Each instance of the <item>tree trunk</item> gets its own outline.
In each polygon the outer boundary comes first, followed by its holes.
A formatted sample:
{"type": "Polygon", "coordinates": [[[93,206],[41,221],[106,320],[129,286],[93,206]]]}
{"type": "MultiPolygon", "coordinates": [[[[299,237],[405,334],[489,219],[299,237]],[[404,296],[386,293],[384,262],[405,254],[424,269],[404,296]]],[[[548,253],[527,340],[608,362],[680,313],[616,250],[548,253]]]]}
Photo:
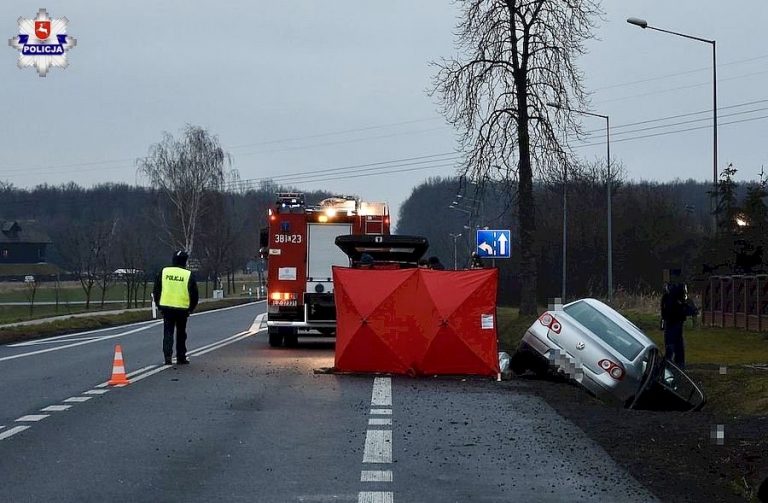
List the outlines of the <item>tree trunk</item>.
{"type": "Polygon", "coordinates": [[[515,76],[517,91],[519,120],[517,126],[518,144],[519,150],[518,213],[520,240],[520,281],[521,287],[520,296],[520,315],[537,315],[537,270],[535,248],[535,211],[533,187],[533,174],[531,162],[528,107],[525,80],[525,75],[521,73],[515,76]]]}

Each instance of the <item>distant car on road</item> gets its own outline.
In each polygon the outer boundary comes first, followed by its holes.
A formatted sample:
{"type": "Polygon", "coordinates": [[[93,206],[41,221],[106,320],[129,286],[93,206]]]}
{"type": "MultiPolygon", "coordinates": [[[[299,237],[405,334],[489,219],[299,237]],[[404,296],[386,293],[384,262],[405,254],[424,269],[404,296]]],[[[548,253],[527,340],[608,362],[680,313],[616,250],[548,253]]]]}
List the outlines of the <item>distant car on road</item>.
{"type": "Polygon", "coordinates": [[[695,410],[704,405],[705,397],[697,385],[680,369],[662,357],[656,344],[631,322],[607,305],[595,299],[581,299],[542,314],[526,332],[511,360],[511,368],[518,375],[530,370],[540,374],[555,371],[565,374],[598,397],[620,402],[627,407],[660,407],[681,410],[695,410]]]}

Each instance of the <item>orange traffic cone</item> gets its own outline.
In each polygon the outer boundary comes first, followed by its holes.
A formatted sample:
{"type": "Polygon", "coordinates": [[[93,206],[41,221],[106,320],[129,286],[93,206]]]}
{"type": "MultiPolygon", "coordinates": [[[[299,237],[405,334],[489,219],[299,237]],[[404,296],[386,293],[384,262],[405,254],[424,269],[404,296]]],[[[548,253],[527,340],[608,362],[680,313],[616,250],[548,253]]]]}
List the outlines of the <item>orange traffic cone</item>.
{"type": "Polygon", "coordinates": [[[120,386],[129,384],[130,382],[127,378],[124,365],[121,346],[118,344],[115,348],[115,352],[113,365],[112,376],[108,383],[111,386],[120,386]]]}

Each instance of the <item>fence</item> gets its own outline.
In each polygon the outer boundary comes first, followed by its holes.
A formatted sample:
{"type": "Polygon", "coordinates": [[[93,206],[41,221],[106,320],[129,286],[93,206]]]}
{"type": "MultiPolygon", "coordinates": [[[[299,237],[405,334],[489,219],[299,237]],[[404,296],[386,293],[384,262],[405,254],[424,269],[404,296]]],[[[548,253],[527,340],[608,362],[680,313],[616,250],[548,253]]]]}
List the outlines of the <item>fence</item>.
{"type": "Polygon", "coordinates": [[[752,331],[768,331],[768,274],[754,275],[712,276],[704,283],[702,291],[702,319],[705,326],[728,327],[741,328],[752,331]]]}

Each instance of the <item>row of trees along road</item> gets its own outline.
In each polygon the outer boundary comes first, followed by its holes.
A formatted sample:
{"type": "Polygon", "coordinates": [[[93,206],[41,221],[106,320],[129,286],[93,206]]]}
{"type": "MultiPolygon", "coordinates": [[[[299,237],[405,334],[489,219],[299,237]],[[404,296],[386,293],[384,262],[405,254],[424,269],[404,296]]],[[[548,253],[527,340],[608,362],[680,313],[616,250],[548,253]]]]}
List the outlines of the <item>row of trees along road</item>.
{"type": "MultiPolygon", "coordinates": [[[[146,304],[149,285],[162,267],[168,264],[173,250],[184,249],[189,252],[199,280],[226,278],[226,290],[234,292],[234,274],[259,256],[259,229],[266,226],[267,210],[274,203],[276,191],[290,190],[265,181],[257,186],[242,187],[216,137],[200,127],[186,126],[178,138],[166,133],[160,142],[150,147],[148,155],[137,162],[139,173],[147,177],[152,187],[106,184],[87,189],[72,183],[59,186],[41,185],[31,189],[20,189],[7,182],[0,183],[0,217],[7,220],[35,220],[53,240],[47,259],[64,270],[64,277],[77,280],[83,289],[88,307],[96,300],[103,306],[107,289],[116,282],[124,282],[128,307],[146,304]]],[[[330,194],[313,190],[306,195],[308,202],[317,202],[330,194]]],[[[37,278],[53,281],[61,278],[37,278]]]]}
{"type": "MultiPolygon", "coordinates": [[[[642,294],[660,293],[663,269],[680,268],[693,285],[712,274],[768,272],[768,258],[763,252],[768,246],[768,181],[764,176],[755,182],[739,184],[735,180],[735,169],[731,166],[723,172],[718,189],[718,231],[712,232],[710,183],[690,180],[670,182],[628,182],[622,179],[622,170],[612,173],[614,229],[614,280],[616,290],[642,294]]],[[[468,267],[470,252],[475,248],[475,230],[482,227],[512,229],[512,259],[495,261],[501,272],[500,303],[511,304],[521,303],[520,234],[518,209],[509,207],[509,186],[502,182],[488,182],[481,196],[476,187],[459,178],[433,178],[416,187],[400,209],[397,232],[427,236],[430,242],[429,253],[439,256],[446,264],[453,264],[454,240],[451,235],[461,234],[455,248],[459,267],[468,267]]],[[[568,232],[567,299],[586,296],[603,297],[607,291],[606,225],[606,175],[604,162],[580,167],[568,176],[568,232]]],[[[547,182],[534,183],[536,227],[534,253],[537,257],[538,303],[561,294],[563,210],[563,185],[561,181],[547,182]]]]}

